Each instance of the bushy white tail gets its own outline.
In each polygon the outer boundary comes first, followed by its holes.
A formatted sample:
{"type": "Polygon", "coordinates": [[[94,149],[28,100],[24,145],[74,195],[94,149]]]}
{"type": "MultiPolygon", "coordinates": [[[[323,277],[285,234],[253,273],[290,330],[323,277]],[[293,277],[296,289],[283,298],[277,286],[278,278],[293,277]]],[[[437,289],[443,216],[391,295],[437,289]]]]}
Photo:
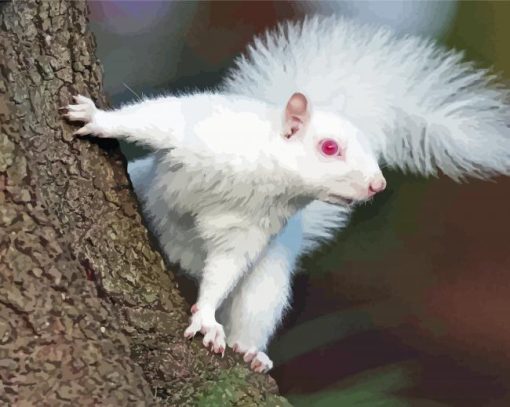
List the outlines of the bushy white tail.
{"type": "Polygon", "coordinates": [[[470,63],[464,62],[462,53],[445,50],[431,41],[411,36],[398,36],[389,29],[361,24],[339,17],[312,17],[301,23],[287,23],[253,41],[245,56],[240,57],[223,85],[224,90],[248,95],[273,103],[283,104],[294,91],[302,91],[316,104],[340,112],[365,132],[379,158],[391,166],[427,175],[436,174],[438,170],[457,180],[467,176],[484,178],[496,174],[510,174],[510,116],[509,93],[487,70],[477,69],[470,63]]]}

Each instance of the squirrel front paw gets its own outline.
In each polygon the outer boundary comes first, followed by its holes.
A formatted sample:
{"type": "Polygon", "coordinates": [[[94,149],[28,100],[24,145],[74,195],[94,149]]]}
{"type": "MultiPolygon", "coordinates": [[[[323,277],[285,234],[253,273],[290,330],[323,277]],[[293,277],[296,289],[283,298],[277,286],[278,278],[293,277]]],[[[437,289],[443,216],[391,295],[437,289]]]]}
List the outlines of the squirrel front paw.
{"type": "Polygon", "coordinates": [[[243,355],[243,360],[250,364],[250,368],[254,371],[260,373],[266,373],[273,368],[273,363],[266,353],[258,351],[256,347],[249,347],[239,343],[240,342],[235,342],[232,347],[234,352],[239,353],[243,355]]]}
{"type": "Polygon", "coordinates": [[[184,336],[189,339],[192,339],[200,331],[204,336],[202,343],[206,348],[210,348],[211,352],[224,354],[226,346],[225,339],[225,334],[222,325],[217,322],[214,317],[214,312],[207,312],[207,309],[198,308],[195,304],[192,308],[192,313],[191,322],[184,332],[184,336]]]}
{"type": "Polygon", "coordinates": [[[82,95],[73,96],[73,99],[76,104],[70,104],[59,109],[60,111],[64,112],[63,116],[71,122],[79,121],[85,124],[73,134],[77,136],[92,135],[100,137],[102,136],[100,129],[96,122],[97,115],[99,111],[92,100],[82,95]]]}

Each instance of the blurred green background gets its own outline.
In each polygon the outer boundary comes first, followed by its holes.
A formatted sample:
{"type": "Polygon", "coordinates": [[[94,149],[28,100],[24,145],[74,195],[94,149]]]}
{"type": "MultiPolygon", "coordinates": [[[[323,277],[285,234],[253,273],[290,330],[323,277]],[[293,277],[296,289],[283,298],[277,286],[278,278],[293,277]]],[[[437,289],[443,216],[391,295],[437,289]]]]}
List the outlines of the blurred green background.
{"type": "MultiPolygon", "coordinates": [[[[443,177],[428,179],[387,171],[388,189],[370,204],[359,208],[346,229],[339,233],[337,240],[302,261],[303,272],[295,278],[293,308],[270,346],[270,354],[277,364],[273,373],[282,391],[295,406],[510,406],[510,261],[508,204],[510,196],[510,180],[502,178],[491,182],[472,181],[461,186],[443,177]]],[[[236,55],[241,52],[254,33],[260,33],[280,20],[317,12],[346,14],[360,19],[390,24],[400,31],[432,36],[445,45],[461,50],[481,67],[493,67],[505,80],[510,72],[509,38],[510,1],[447,1],[229,2],[135,2],[109,1],[90,3],[92,25],[98,40],[98,52],[105,66],[105,86],[114,104],[134,99],[133,95],[212,87],[217,83],[236,55]]],[[[124,152],[130,158],[143,154],[142,150],[123,145],[124,152]]]]}

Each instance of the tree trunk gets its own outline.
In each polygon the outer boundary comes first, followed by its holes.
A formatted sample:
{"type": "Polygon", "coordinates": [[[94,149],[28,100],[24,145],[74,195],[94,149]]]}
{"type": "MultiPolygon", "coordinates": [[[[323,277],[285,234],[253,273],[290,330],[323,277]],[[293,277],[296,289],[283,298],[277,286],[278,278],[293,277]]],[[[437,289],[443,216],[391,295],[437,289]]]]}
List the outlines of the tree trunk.
{"type": "Polygon", "coordinates": [[[168,271],[160,255],[150,242],[126,173],[126,164],[115,141],[77,140],[71,136],[74,129],[60,119],[57,108],[70,102],[72,94],[79,93],[92,96],[99,106],[106,106],[101,86],[102,74],[94,53],[96,43],[87,28],[86,6],[84,2],[63,0],[27,1],[0,4],[0,375],[0,402],[5,405],[171,405],[287,405],[286,401],[277,395],[274,381],[267,376],[253,374],[230,352],[222,359],[209,353],[198,340],[187,342],[182,337],[189,306],[178,291],[176,279],[168,271]]]}

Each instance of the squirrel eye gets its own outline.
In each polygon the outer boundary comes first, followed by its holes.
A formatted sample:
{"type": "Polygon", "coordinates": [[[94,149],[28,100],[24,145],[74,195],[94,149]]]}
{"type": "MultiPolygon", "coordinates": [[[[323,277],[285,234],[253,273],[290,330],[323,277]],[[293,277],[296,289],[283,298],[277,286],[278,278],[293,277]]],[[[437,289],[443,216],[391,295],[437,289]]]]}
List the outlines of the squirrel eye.
{"type": "Polygon", "coordinates": [[[340,147],[336,141],[331,139],[323,139],[319,144],[321,152],[326,156],[342,155],[341,154],[340,147]]]}

